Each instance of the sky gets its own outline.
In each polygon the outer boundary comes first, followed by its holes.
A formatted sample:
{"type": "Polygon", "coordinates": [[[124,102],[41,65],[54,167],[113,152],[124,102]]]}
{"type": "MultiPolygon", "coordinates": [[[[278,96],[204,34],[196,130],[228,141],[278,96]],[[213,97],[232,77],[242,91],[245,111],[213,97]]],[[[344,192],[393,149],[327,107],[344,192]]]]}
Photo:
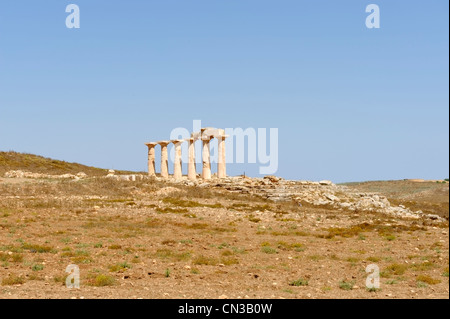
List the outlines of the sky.
{"type": "MultiPolygon", "coordinates": [[[[298,0],[56,0],[1,0],[0,5],[0,150],[33,153],[57,159],[105,168],[144,171],[147,166],[147,148],[143,143],[168,139],[173,128],[181,127],[192,130],[193,120],[201,120],[203,126],[225,128],[278,128],[278,171],[274,174],[288,179],[318,180],[327,179],[337,182],[415,178],[440,179],[449,177],[449,2],[444,0],[411,1],[391,0],[302,1],[298,0]],[[80,7],[80,29],[66,28],[66,7],[71,3],[80,7]],[[366,6],[373,3],[380,7],[380,28],[366,28],[366,6]]],[[[228,174],[259,176],[259,163],[228,164],[228,174]]]]}

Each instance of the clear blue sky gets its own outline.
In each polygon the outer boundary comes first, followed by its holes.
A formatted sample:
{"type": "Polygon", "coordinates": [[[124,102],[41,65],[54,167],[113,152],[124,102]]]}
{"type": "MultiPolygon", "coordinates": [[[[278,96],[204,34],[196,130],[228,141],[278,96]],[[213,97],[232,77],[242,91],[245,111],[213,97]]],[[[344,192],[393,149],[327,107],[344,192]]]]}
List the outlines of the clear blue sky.
{"type": "MultiPolygon", "coordinates": [[[[277,175],[294,179],[330,179],[336,182],[412,178],[436,179],[449,177],[449,3],[444,0],[411,1],[389,0],[304,1],[296,0],[68,0],[1,0],[0,5],[0,149],[34,153],[54,158],[107,168],[137,170],[146,170],[146,141],[166,139],[174,127],[191,128],[193,119],[201,119],[205,126],[224,127],[279,127],[279,169],[277,175]],[[67,29],[65,6],[71,3],[79,5],[81,12],[81,29],[67,29]],[[365,7],[372,3],[378,4],[381,11],[381,29],[367,29],[365,7]]],[[[257,175],[258,165],[236,164],[228,167],[230,175],[242,174],[257,175]]]]}

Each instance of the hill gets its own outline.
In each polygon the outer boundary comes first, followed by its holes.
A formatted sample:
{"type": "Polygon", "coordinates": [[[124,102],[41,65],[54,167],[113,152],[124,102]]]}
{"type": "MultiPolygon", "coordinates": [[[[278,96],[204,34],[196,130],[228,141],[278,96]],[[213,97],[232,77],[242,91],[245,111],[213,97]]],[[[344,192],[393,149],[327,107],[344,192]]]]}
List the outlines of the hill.
{"type": "MultiPolygon", "coordinates": [[[[3,176],[7,172],[11,170],[20,170],[37,173],[56,175],[69,174],[76,174],[80,172],[83,172],[91,176],[102,176],[107,174],[107,169],[96,168],[76,163],[71,163],[64,161],[56,160],[37,155],[15,152],[12,151],[8,152],[0,152],[0,176],[3,176]]],[[[119,173],[130,173],[123,171],[119,171],[119,173]]]]}
{"type": "Polygon", "coordinates": [[[430,181],[399,180],[397,181],[374,181],[358,183],[348,183],[344,185],[362,192],[373,192],[385,195],[392,204],[397,205],[403,205],[413,210],[421,210],[425,213],[430,214],[436,214],[448,219],[449,215],[449,186],[448,182],[430,181]]]}

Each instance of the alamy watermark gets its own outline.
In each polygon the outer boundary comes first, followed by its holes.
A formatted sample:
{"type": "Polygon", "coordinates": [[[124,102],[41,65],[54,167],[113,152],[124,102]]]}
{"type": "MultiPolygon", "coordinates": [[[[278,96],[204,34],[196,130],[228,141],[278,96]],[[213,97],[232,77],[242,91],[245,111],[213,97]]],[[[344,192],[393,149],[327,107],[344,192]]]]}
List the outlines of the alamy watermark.
{"type": "MultiPolygon", "coordinates": [[[[278,171],[279,149],[279,142],[278,144],[279,133],[278,128],[253,128],[251,127],[243,129],[244,128],[225,128],[225,135],[228,136],[225,141],[226,153],[226,164],[242,164],[246,163],[251,164],[259,164],[259,173],[263,175],[269,175],[274,174],[278,171]]],[[[193,120],[193,131],[186,128],[180,127],[173,129],[170,134],[170,140],[190,138],[192,132],[200,132],[202,127],[201,120],[193,120]]],[[[218,163],[218,142],[211,141],[211,154],[210,159],[211,163],[218,163]]],[[[188,162],[188,143],[182,143],[182,162],[188,162]]],[[[196,147],[195,162],[201,164],[201,147],[196,147]]],[[[173,147],[169,155],[172,162],[175,160],[175,152],[173,147]]],[[[200,140],[195,143],[201,143],[200,140]]]]}
{"type": "Polygon", "coordinates": [[[70,289],[80,289],[80,270],[78,266],[74,264],[73,264],[66,266],[66,273],[70,273],[69,274],[66,278],[66,287],[70,289]]]}
{"type": "Polygon", "coordinates": [[[375,264],[371,264],[366,267],[366,273],[370,273],[369,274],[366,279],[366,288],[369,289],[380,289],[380,271],[379,267],[375,264]]]}
{"type": "Polygon", "coordinates": [[[371,4],[366,7],[366,13],[371,13],[367,16],[365,24],[367,28],[371,29],[374,28],[379,29],[380,27],[380,9],[378,5],[374,4],[371,4]]]}
{"type": "Polygon", "coordinates": [[[66,6],[66,13],[70,13],[67,17],[65,22],[67,28],[72,29],[74,28],[79,29],[80,27],[80,9],[78,5],[74,4],[70,4],[66,6]]]}
{"type": "MultiPolygon", "coordinates": [[[[366,13],[370,13],[366,18],[365,24],[367,28],[372,29],[374,28],[379,29],[380,27],[380,7],[376,4],[370,4],[366,6],[366,13]]],[[[80,29],[80,9],[78,5],[74,4],[70,4],[66,6],[66,13],[70,13],[66,18],[66,27],[70,29],[80,29]]]]}

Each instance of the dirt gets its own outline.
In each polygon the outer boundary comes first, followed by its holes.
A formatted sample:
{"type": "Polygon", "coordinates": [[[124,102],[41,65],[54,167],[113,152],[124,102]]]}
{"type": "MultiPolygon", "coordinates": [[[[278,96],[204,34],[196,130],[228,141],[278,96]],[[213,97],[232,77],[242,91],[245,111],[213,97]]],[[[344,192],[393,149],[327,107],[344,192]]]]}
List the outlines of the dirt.
{"type": "MultiPolygon", "coordinates": [[[[0,298],[288,298],[449,298],[449,223],[433,223],[423,220],[398,219],[373,213],[361,214],[339,210],[299,206],[292,203],[274,203],[257,197],[149,181],[125,182],[94,178],[81,181],[0,179],[0,298]],[[366,266],[376,263],[381,273],[381,289],[366,289],[366,266]],[[76,264],[80,270],[80,289],[68,289],[65,284],[66,266],[76,264]]],[[[429,189],[417,191],[406,188],[402,190],[393,182],[384,182],[378,190],[393,199],[435,204],[442,208],[445,202],[442,196],[424,195],[429,189]]]]}

